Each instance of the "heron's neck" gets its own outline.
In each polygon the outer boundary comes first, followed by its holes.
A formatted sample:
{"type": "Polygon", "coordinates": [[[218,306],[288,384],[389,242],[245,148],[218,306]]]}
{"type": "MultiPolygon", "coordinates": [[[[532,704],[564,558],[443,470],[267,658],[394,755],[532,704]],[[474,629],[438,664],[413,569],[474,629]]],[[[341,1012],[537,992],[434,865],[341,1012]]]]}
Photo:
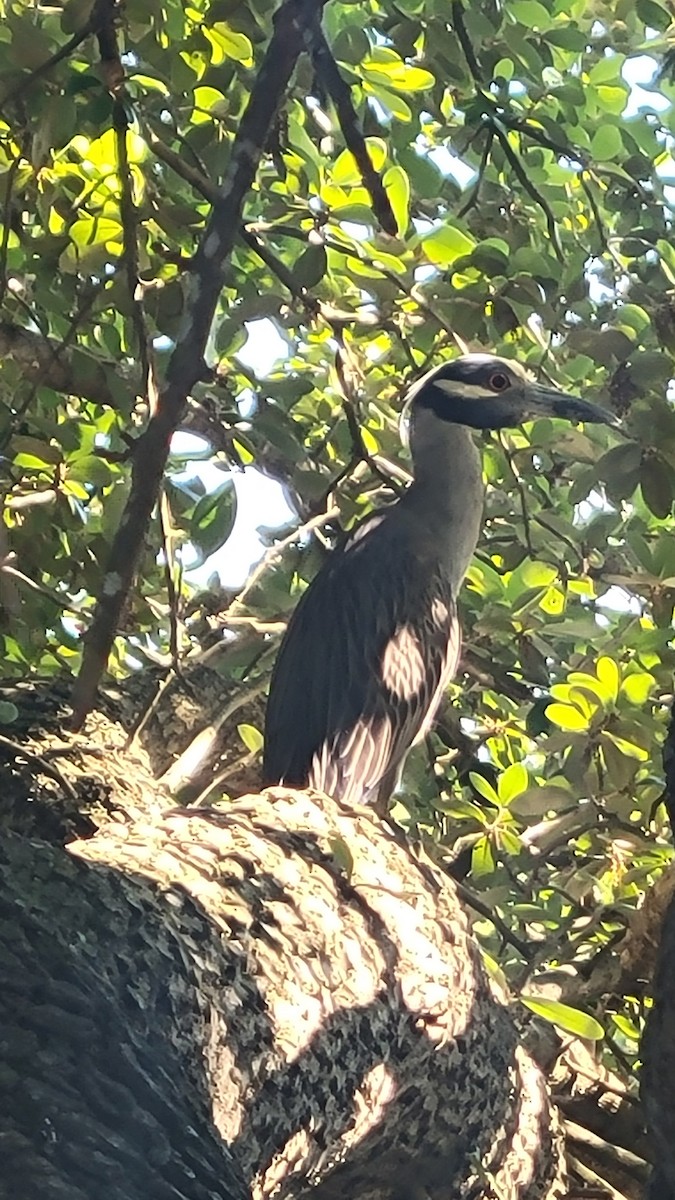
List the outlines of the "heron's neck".
{"type": "Polygon", "coordinates": [[[410,432],[410,445],[413,462],[414,480],[406,496],[407,504],[415,513],[420,529],[426,530],[433,539],[448,571],[454,590],[458,591],[475,549],[482,525],[484,493],[481,456],[468,427],[442,421],[433,413],[423,409],[413,415],[410,432]]]}

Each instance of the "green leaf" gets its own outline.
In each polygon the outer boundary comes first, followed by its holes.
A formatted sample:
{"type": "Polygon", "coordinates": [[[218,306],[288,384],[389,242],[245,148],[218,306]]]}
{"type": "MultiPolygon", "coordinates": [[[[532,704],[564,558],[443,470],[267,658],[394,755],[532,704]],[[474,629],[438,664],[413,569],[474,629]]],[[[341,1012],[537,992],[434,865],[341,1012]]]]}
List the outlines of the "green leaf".
{"type": "Polygon", "coordinates": [[[640,469],[640,485],[644,501],[654,516],[661,520],[665,520],[672,513],[674,496],[673,487],[673,475],[672,470],[659,456],[653,455],[643,459],[640,469]]]}
{"type": "Polygon", "coordinates": [[[487,836],[482,836],[475,844],[472,853],[471,873],[477,878],[490,874],[495,870],[495,862],[490,841],[487,836]]]}
{"type": "Polygon", "coordinates": [[[293,269],[293,274],[297,283],[306,288],[314,288],[325,275],[327,268],[327,257],[325,247],[320,244],[310,244],[301,254],[295,262],[293,269]]]}
{"type": "Polygon", "coordinates": [[[498,780],[498,793],[499,799],[503,804],[508,805],[512,799],[525,791],[529,784],[529,774],[524,764],[519,762],[510,765],[500,776],[498,780]]]}
{"type": "Polygon", "coordinates": [[[16,435],[12,440],[12,447],[14,451],[14,461],[17,466],[23,466],[32,469],[54,466],[61,464],[63,455],[60,447],[43,441],[36,437],[28,435],[16,435]]]}
{"type": "Polygon", "coordinates": [[[387,193],[397,224],[399,236],[403,236],[408,228],[409,218],[410,183],[406,172],[399,166],[395,165],[389,168],[383,177],[383,184],[387,193]]]}
{"type": "Polygon", "coordinates": [[[544,4],[537,0],[510,0],[508,12],[509,17],[530,29],[539,29],[544,30],[549,28],[553,22],[551,14],[544,4]]]}
{"type": "Polygon", "coordinates": [[[584,731],[588,729],[588,718],[581,713],[578,708],[562,703],[553,703],[548,705],[545,711],[548,718],[556,725],[562,729],[572,731],[584,731]]]}
{"type": "Polygon", "coordinates": [[[470,783],[477,792],[492,804],[499,806],[499,797],[497,793],[490,783],[482,775],[477,772],[470,772],[469,777],[470,783]]]}
{"type": "Polygon", "coordinates": [[[236,496],[231,479],[227,479],[224,483],[206,495],[196,504],[190,521],[189,536],[194,545],[207,557],[222,546],[231,533],[236,513],[236,496]]]}
{"type": "Polygon", "coordinates": [[[352,852],[345,839],[337,837],[329,840],[330,849],[333,857],[334,862],[338,869],[344,873],[349,880],[352,877],[354,868],[354,860],[352,852]]]}
{"type": "Polygon", "coordinates": [[[93,455],[80,455],[69,460],[66,467],[67,479],[77,481],[98,488],[104,488],[112,482],[113,472],[109,464],[99,456],[93,455]]]}
{"type": "Polygon", "coordinates": [[[16,721],[19,715],[19,711],[17,707],[13,702],[9,701],[0,700],[0,723],[4,725],[11,724],[16,721]]]}
{"type": "Polygon", "coordinates": [[[234,60],[248,67],[253,66],[253,48],[250,40],[245,34],[232,30],[225,22],[217,22],[212,25],[202,25],[202,32],[212,48],[211,57],[212,66],[218,66],[226,59],[234,60]]]}
{"type": "Polygon", "coordinates": [[[641,707],[645,705],[656,684],[655,677],[646,672],[638,672],[629,675],[624,679],[621,690],[631,704],[641,707]]]}
{"type": "Polygon", "coordinates": [[[257,754],[261,751],[264,743],[264,739],[262,734],[255,726],[245,723],[237,725],[237,731],[241,740],[246,748],[250,753],[257,754]]]}
{"type": "Polygon", "coordinates": [[[596,670],[598,678],[606,690],[606,694],[612,703],[616,702],[618,695],[620,683],[620,673],[619,668],[615,661],[607,656],[601,656],[597,661],[596,666],[596,670]]]}
{"type": "Polygon", "coordinates": [[[608,730],[603,730],[602,734],[603,738],[609,739],[612,743],[624,756],[635,759],[641,762],[647,761],[649,757],[649,752],[642,747],[608,730]]]}
{"type": "Polygon", "coordinates": [[[400,96],[393,91],[378,84],[374,84],[364,81],[364,92],[373,96],[391,116],[402,122],[408,123],[412,121],[413,113],[409,104],[400,96]]]}
{"type": "Polygon", "coordinates": [[[428,91],[435,84],[435,77],[427,70],[407,64],[395,54],[388,60],[384,59],[383,52],[386,48],[377,48],[372,56],[363,60],[359,67],[364,78],[376,84],[381,84],[393,91],[408,92],[428,91]]]}
{"type": "Polygon", "coordinates": [[[422,239],[422,247],[429,261],[439,266],[446,266],[455,262],[458,258],[470,254],[476,243],[468,234],[451,224],[446,224],[425,235],[422,239]]]}
{"type": "Polygon", "coordinates": [[[598,1041],[604,1039],[604,1031],[599,1022],[592,1016],[561,1002],[546,998],[520,995],[521,1003],[531,1011],[548,1022],[575,1036],[592,1041],[598,1041]]]}
{"type": "Polygon", "coordinates": [[[593,158],[599,162],[614,160],[621,155],[623,147],[620,131],[616,126],[608,123],[603,123],[596,131],[591,141],[591,153],[593,158]]]}

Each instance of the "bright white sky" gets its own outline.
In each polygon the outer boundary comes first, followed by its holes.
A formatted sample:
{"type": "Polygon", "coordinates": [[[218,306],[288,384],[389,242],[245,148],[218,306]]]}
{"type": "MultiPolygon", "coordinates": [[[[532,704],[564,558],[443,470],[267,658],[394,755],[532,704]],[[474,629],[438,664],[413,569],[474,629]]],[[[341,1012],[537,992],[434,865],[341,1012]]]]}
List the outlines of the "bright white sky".
{"type": "MultiPolygon", "coordinates": [[[[263,554],[265,546],[257,531],[260,527],[271,529],[286,525],[293,521],[295,514],[286,501],[282,487],[252,468],[232,474],[238,502],[234,528],[226,544],[204,564],[192,572],[186,564],[186,572],[191,583],[202,584],[216,571],[224,585],[233,587],[242,585],[253,567],[263,554]]],[[[280,335],[272,321],[266,318],[246,323],[248,340],[236,357],[263,382],[277,364],[289,355],[288,344],[280,335]]],[[[647,55],[636,55],[625,62],[622,73],[631,90],[624,117],[637,117],[643,108],[658,112],[668,107],[669,102],[663,94],[649,86],[657,68],[655,60],[647,55]]],[[[473,169],[444,148],[436,148],[430,154],[442,172],[454,177],[461,187],[466,188],[475,176],[473,169]]],[[[190,475],[199,474],[208,491],[223,483],[223,471],[207,463],[191,464],[190,475]]],[[[673,185],[665,188],[668,202],[675,205],[675,159],[670,155],[659,167],[659,175],[673,185]]],[[[196,439],[180,435],[175,448],[183,452],[195,446],[196,439]]],[[[589,287],[592,298],[598,299],[603,288],[589,272],[589,287]]],[[[616,597],[617,607],[625,608],[627,596],[616,597]]],[[[362,232],[359,226],[349,230],[357,236],[362,232]]],[[[608,594],[605,598],[608,607],[615,607],[608,594]]]]}

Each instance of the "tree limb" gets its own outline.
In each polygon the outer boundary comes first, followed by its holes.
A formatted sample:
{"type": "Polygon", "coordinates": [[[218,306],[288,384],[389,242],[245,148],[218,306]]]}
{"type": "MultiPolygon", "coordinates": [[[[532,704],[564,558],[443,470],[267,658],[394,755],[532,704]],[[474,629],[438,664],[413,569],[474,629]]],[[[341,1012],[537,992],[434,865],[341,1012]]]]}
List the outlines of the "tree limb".
{"type": "Polygon", "coordinates": [[[204,372],[204,352],[221,291],[224,267],[238,232],[244,200],[253,180],[266,140],[305,40],[305,30],[323,8],[323,0],[286,0],[276,13],[272,37],[233,143],[229,166],[192,262],[192,278],[185,323],[168,365],[166,380],[133,460],[131,492],[112,546],[91,627],[85,641],[82,663],[73,694],[73,726],[79,729],[92,704],[110,652],[124,601],[131,585],[163,477],[172,438],[182,418],[190,392],[204,372]]]}

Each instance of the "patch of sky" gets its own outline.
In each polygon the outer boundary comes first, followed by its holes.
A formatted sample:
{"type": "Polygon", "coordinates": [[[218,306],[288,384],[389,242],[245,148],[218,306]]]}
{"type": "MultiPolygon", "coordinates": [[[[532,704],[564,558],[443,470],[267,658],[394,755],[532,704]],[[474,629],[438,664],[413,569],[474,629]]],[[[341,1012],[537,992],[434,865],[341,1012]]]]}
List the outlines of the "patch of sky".
{"type": "Polygon", "coordinates": [[[239,362],[250,370],[259,378],[267,377],[278,363],[287,359],[289,354],[289,341],[282,336],[276,323],[269,318],[264,317],[244,323],[248,340],[235,356],[239,362]]]}
{"type": "Polygon", "coordinates": [[[606,513],[614,511],[614,507],[608,503],[603,493],[594,488],[589,494],[586,500],[582,501],[575,505],[574,516],[573,522],[575,526],[584,525],[600,513],[606,513]]]}
{"type": "Polygon", "coordinates": [[[607,275],[607,265],[602,259],[590,258],[586,262],[584,272],[588,288],[588,294],[591,301],[596,304],[601,304],[613,301],[616,296],[616,290],[614,285],[610,285],[605,282],[607,275]]]}
{"type": "MultiPolygon", "coordinates": [[[[191,555],[189,547],[182,549],[181,556],[186,574],[193,585],[204,586],[214,573],[218,574],[223,585],[234,588],[243,585],[251,570],[262,556],[268,544],[267,540],[262,538],[260,531],[291,525],[297,517],[279,483],[251,467],[242,470],[230,472],[237,499],[236,517],[231,534],[224,546],[204,562],[196,566],[196,554],[191,555]]],[[[213,463],[205,462],[199,465],[198,474],[208,494],[223,484],[224,471],[213,463]]],[[[177,452],[185,455],[184,439],[189,435],[181,435],[173,441],[177,452]]],[[[194,477],[194,468],[189,468],[175,476],[178,482],[194,477]]],[[[201,439],[191,438],[193,443],[201,439]]]]}
{"type": "Polygon", "coordinates": [[[637,116],[646,108],[654,112],[662,112],[670,106],[670,100],[660,91],[656,78],[660,66],[651,55],[636,55],[626,59],[623,65],[621,75],[630,88],[630,93],[622,115],[626,118],[637,116]]]}
{"type": "Polygon", "coordinates": [[[637,616],[641,615],[645,607],[639,596],[634,595],[617,585],[612,585],[595,602],[596,608],[608,610],[612,612],[628,613],[637,616]]]}
{"type": "Polygon", "coordinates": [[[427,152],[427,156],[444,175],[452,177],[460,188],[464,189],[477,179],[477,170],[468,164],[460,157],[444,146],[431,147],[427,152]]]}

